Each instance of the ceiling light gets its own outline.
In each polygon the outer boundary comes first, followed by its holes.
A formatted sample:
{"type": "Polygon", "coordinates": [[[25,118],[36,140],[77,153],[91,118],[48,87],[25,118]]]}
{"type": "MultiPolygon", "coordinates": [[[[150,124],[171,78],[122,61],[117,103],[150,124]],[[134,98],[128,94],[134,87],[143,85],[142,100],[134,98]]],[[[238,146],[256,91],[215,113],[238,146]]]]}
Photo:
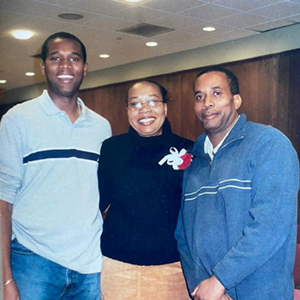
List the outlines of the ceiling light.
{"type": "Polygon", "coordinates": [[[214,31],[217,29],[213,27],[205,27],[204,26],[203,31],[210,32],[214,31]]]}
{"type": "Polygon", "coordinates": [[[0,84],[4,84],[8,81],[5,80],[0,80],[0,84]]]}
{"type": "Polygon", "coordinates": [[[111,56],[107,54],[100,54],[99,57],[102,58],[108,58],[111,56]]]}
{"type": "Polygon", "coordinates": [[[143,0],[124,0],[124,2],[128,2],[133,3],[141,2],[143,0]]]}
{"type": "Polygon", "coordinates": [[[29,30],[14,30],[16,31],[12,31],[12,35],[17,39],[25,40],[31,38],[33,36],[34,32],[29,30]]]}
{"type": "Polygon", "coordinates": [[[154,47],[158,45],[158,43],[156,42],[148,42],[147,41],[146,46],[150,47],[154,47]]]}
{"type": "Polygon", "coordinates": [[[64,14],[60,14],[57,16],[63,19],[70,20],[78,20],[84,18],[84,16],[80,14],[74,13],[62,13],[64,14]]]}
{"type": "Polygon", "coordinates": [[[35,76],[35,73],[33,72],[26,72],[25,75],[30,77],[35,76]]]}

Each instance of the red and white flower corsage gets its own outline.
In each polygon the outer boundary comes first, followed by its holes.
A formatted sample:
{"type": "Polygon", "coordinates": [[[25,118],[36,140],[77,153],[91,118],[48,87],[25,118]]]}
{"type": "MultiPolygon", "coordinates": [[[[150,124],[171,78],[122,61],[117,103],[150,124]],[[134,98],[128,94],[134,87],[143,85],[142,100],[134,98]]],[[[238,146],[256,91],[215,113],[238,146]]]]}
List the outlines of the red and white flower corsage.
{"type": "Polygon", "coordinates": [[[172,166],[174,170],[182,170],[187,168],[190,164],[192,159],[192,155],[188,154],[186,149],[181,149],[179,153],[175,147],[171,147],[170,150],[170,154],[167,155],[162,158],[158,163],[159,165],[163,165],[166,161],[167,163],[167,164],[172,166]]]}

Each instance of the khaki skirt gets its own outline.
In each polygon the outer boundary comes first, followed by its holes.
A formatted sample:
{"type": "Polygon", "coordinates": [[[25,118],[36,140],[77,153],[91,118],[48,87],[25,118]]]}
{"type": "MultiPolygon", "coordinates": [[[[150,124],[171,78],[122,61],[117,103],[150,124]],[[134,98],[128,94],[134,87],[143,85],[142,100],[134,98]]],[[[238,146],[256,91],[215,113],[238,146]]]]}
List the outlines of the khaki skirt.
{"type": "Polygon", "coordinates": [[[105,257],[103,259],[103,265],[101,273],[101,300],[182,300],[186,300],[190,299],[181,267],[180,262],[155,266],[142,266],[125,263],[105,257]]]}

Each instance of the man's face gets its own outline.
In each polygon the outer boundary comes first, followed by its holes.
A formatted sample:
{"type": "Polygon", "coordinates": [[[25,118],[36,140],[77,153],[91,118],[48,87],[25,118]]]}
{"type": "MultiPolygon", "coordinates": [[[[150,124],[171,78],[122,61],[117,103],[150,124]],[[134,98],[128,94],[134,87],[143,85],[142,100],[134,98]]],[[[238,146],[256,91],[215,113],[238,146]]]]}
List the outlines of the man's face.
{"type": "Polygon", "coordinates": [[[167,107],[166,103],[158,102],[156,107],[151,107],[146,103],[151,100],[157,101],[158,100],[162,101],[162,96],[160,91],[158,87],[154,84],[146,82],[140,82],[131,87],[128,92],[128,107],[127,111],[128,119],[130,124],[137,132],[140,136],[149,137],[158,135],[162,134],[162,126],[164,122],[167,115],[167,107]],[[142,108],[133,110],[131,105],[137,102],[142,103],[142,108]]]}
{"type": "Polygon", "coordinates": [[[194,106],[195,112],[200,121],[206,130],[211,135],[217,135],[221,137],[224,137],[235,121],[238,115],[237,110],[241,104],[241,98],[238,94],[233,96],[231,93],[229,83],[227,77],[224,73],[212,71],[214,72],[209,72],[202,75],[196,79],[194,88],[195,104],[194,106]]]}
{"type": "Polygon", "coordinates": [[[82,54],[80,45],[77,42],[70,39],[58,38],[48,42],[48,50],[45,62],[40,63],[42,72],[46,77],[48,85],[48,90],[50,95],[56,97],[71,98],[77,95],[84,76],[86,75],[87,69],[87,64],[83,62],[82,54]]]}

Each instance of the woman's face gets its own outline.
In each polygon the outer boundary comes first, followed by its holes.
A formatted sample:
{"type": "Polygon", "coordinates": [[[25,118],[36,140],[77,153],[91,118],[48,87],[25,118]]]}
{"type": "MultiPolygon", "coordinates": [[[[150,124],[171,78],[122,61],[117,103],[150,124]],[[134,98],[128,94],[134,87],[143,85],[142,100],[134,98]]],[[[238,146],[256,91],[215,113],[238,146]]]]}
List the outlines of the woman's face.
{"type": "Polygon", "coordinates": [[[140,136],[147,137],[157,136],[162,134],[162,126],[164,122],[167,115],[167,107],[166,103],[161,102],[163,99],[159,87],[154,84],[147,82],[141,82],[134,85],[129,89],[128,94],[128,109],[127,107],[128,120],[130,124],[137,132],[140,136]]]}

